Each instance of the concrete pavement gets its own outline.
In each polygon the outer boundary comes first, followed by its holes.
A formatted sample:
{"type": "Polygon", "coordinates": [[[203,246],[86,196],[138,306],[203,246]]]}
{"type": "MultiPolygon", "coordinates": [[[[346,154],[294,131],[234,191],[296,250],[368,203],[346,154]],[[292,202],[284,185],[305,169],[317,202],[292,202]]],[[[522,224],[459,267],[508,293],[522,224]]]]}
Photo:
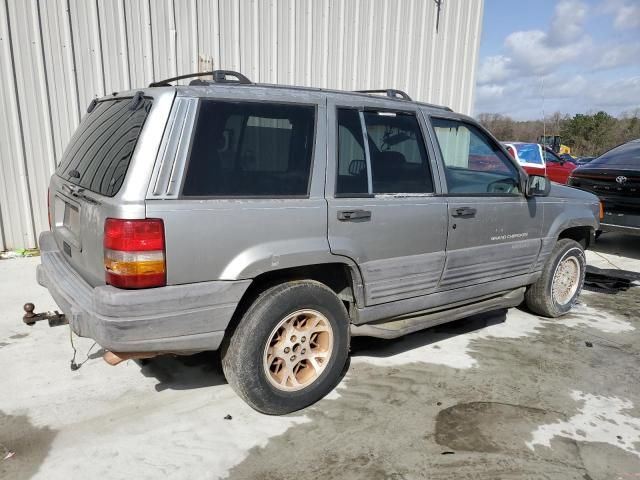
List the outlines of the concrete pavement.
{"type": "MultiPolygon", "coordinates": [[[[225,382],[215,352],[186,357],[159,357],[141,365],[131,360],[113,368],[101,361],[101,352],[90,340],[74,338],[79,361],[87,360],[78,371],[70,371],[71,347],[68,327],[24,326],[20,320],[22,303],[33,300],[39,310],[57,308],[46,291],[35,284],[34,270],[39,258],[0,260],[0,478],[230,478],[416,479],[421,478],[486,478],[615,479],[640,478],[640,288],[636,286],[615,295],[585,291],[575,311],[559,320],[542,319],[518,309],[477,316],[391,341],[357,338],[353,340],[350,371],[330,397],[303,411],[284,417],[268,417],[254,412],[237,397],[225,382]]],[[[636,237],[619,239],[605,234],[587,260],[595,266],[640,271],[640,246],[636,237]]]]}

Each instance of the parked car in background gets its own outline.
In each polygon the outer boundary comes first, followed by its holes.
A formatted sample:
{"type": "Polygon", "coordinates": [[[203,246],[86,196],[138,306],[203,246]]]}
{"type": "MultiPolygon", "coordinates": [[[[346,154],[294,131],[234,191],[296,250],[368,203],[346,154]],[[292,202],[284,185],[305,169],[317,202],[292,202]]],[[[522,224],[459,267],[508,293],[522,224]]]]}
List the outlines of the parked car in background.
{"type": "Polygon", "coordinates": [[[565,160],[559,156],[549,148],[543,147],[543,153],[546,169],[546,174],[551,180],[562,184],[566,184],[571,173],[571,172],[577,168],[576,164],[570,161],[565,160]]]}
{"type": "Polygon", "coordinates": [[[602,231],[618,231],[636,234],[640,234],[640,139],[636,139],[612,149],[585,165],[580,166],[572,172],[568,185],[598,194],[604,207],[604,218],[601,225],[602,231]]]}
{"type": "Polygon", "coordinates": [[[567,153],[563,153],[565,154],[558,154],[559,158],[577,165],[577,158],[576,158],[571,155],[567,153]]]}
{"type": "Polygon", "coordinates": [[[589,163],[595,159],[597,157],[591,156],[585,156],[583,157],[577,157],[577,164],[578,166],[583,165],[589,163]]]}
{"type": "Polygon", "coordinates": [[[536,143],[512,142],[502,142],[509,153],[522,167],[528,174],[546,176],[546,170],[541,145],[536,143]]]}

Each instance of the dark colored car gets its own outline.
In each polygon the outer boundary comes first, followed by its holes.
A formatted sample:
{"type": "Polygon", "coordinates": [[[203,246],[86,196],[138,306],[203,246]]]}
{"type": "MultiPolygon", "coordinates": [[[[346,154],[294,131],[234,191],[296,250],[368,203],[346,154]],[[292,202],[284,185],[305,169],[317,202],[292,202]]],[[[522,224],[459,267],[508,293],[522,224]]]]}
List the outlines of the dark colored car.
{"type": "Polygon", "coordinates": [[[580,166],[589,163],[595,159],[597,157],[589,156],[585,156],[583,157],[578,157],[577,160],[577,165],[580,166]]]}
{"type": "Polygon", "coordinates": [[[572,172],[568,185],[598,194],[604,206],[604,218],[601,225],[602,231],[620,231],[628,233],[640,234],[640,139],[636,139],[612,149],[587,164],[580,166],[572,172]]]}

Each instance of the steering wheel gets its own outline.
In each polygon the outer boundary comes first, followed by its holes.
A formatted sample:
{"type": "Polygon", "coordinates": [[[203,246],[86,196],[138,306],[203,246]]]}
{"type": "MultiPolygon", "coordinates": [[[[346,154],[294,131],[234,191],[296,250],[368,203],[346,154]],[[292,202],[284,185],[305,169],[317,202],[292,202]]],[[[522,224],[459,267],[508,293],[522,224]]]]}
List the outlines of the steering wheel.
{"type": "Polygon", "coordinates": [[[510,177],[506,177],[487,184],[487,193],[511,193],[514,188],[518,186],[518,182],[510,177]]]}

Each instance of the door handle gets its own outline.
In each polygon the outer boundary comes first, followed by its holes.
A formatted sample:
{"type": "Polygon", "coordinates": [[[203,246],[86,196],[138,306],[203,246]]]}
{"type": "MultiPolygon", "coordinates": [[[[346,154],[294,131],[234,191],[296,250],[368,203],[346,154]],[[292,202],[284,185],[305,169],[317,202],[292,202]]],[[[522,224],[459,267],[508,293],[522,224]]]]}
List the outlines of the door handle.
{"type": "Polygon", "coordinates": [[[477,211],[475,208],[467,207],[459,207],[454,210],[452,214],[453,217],[469,218],[474,217],[477,211]]]}
{"type": "Polygon", "coordinates": [[[338,220],[342,221],[363,220],[371,220],[371,211],[365,210],[350,210],[348,211],[338,211],[337,216],[338,220]]]}

